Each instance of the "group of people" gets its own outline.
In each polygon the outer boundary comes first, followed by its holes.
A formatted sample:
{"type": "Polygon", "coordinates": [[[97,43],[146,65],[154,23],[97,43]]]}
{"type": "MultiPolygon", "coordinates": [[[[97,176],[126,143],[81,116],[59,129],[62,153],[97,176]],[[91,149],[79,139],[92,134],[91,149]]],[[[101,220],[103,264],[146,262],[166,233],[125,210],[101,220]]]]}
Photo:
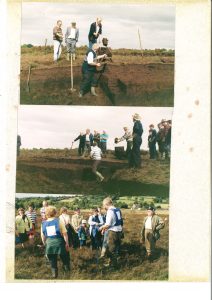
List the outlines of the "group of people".
{"type": "MultiPolygon", "coordinates": [[[[63,264],[63,268],[64,272],[69,273],[71,269],[70,262],[70,247],[77,248],[85,248],[88,237],[90,237],[92,249],[100,251],[99,260],[105,267],[118,268],[118,258],[120,255],[121,241],[123,237],[123,219],[121,210],[115,207],[111,198],[108,197],[103,200],[103,208],[107,214],[102,213],[101,208],[94,208],[90,214],[88,220],[84,219],[79,208],[75,209],[74,214],[71,218],[66,207],[61,208],[59,217],[57,217],[57,210],[54,206],[49,206],[47,201],[43,201],[43,206],[40,211],[41,219],[41,238],[42,242],[45,247],[45,254],[51,266],[52,277],[57,279],[58,273],[58,266],[57,261],[59,255],[63,264]]],[[[141,231],[141,242],[145,244],[148,259],[150,260],[154,257],[156,241],[160,238],[159,231],[165,226],[164,222],[155,212],[154,208],[151,206],[147,208],[147,216],[145,217],[141,231]]],[[[23,208],[18,208],[18,215],[15,220],[16,226],[16,243],[21,243],[23,248],[25,242],[29,240],[33,240],[35,233],[37,218],[36,212],[33,205],[29,205],[29,209],[25,212],[23,208]]]]}
{"type": "MultiPolygon", "coordinates": [[[[93,135],[88,128],[85,133],[81,132],[79,136],[75,139],[73,143],[79,140],[78,152],[79,156],[84,157],[90,155],[90,158],[93,159],[93,163],[92,170],[99,180],[103,182],[104,178],[103,175],[97,170],[101,161],[102,157],[106,157],[107,147],[107,141],[109,137],[105,130],[101,134],[95,130],[93,135]]],[[[126,141],[127,144],[126,149],[126,156],[128,160],[128,168],[141,169],[141,147],[142,143],[143,127],[141,121],[141,117],[137,112],[132,116],[133,122],[133,127],[132,131],[127,127],[123,127],[124,133],[120,138],[115,138],[114,142],[117,144],[121,142],[126,141]]],[[[154,129],[154,125],[152,123],[149,127],[148,143],[150,159],[169,159],[171,150],[171,129],[172,121],[168,120],[162,119],[158,126],[158,132],[154,129]],[[158,143],[158,153],[156,147],[156,146],[158,143]]]]}
{"type": "MultiPolygon", "coordinates": [[[[108,38],[103,38],[100,45],[100,36],[102,33],[102,19],[97,17],[96,22],[91,23],[88,35],[88,50],[85,55],[82,66],[82,74],[83,78],[80,87],[79,98],[83,97],[86,93],[90,92],[94,96],[98,96],[96,92],[96,88],[101,77],[105,70],[108,61],[112,61],[112,54],[111,50],[108,46],[108,38]],[[97,43],[98,38],[99,42],[97,43]]],[[[70,26],[68,26],[65,35],[65,40],[67,51],[67,60],[69,60],[71,55],[74,61],[76,57],[76,44],[79,38],[79,30],[76,25],[76,22],[72,22],[70,26]]],[[[53,29],[54,51],[54,61],[57,62],[60,57],[62,49],[63,36],[62,27],[62,21],[58,20],[56,25],[53,29]]]]}
{"type": "Polygon", "coordinates": [[[170,159],[171,149],[171,133],[172,121],[170,120],[162,119],[160,123],[158,125],[158,132],[157,132],[152,123],[149,127],[148,143],[149,149],[150,159],[157,159],[155,158],[164,159],[170,159]],[[157,153],[156,144],[158,144],[158,151],[157,153]]]}

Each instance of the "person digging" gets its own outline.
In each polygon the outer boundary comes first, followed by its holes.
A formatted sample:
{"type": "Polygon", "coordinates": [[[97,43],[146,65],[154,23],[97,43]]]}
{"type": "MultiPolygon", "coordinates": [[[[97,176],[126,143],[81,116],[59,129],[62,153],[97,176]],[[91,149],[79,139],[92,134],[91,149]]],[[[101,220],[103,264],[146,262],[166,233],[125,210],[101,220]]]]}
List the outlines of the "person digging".
{"type": "Polygon", "coordinates": [[[99,165],[101,162],[102,156],[102,152],[100,148],[98,147],[96,142],[94,142],[93,145],[92,149],[90,153],[90,158],[93,160],[92,171],[97,177],[97,179],[98,177],[101,183],[104,179],[104,178],[101,173],[97,170],[99,165]]]}

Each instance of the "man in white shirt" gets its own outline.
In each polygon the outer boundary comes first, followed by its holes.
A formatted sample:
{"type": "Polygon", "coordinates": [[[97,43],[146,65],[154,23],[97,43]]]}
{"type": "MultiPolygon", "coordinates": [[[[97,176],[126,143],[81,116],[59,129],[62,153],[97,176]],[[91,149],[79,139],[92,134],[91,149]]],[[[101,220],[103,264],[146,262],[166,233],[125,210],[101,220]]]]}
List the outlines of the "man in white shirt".
{"type": "Polygon", "coordinates": [[[102,152],[100,148],[98,147],[96,142],[94,142],[93,145],[90,155],[90,157],[93,161],[92,171],[100,180],[101,183],[104,179],[104,178],[100,172],[96,170],[101,162],[102,156],[102,152]]]}
{"type": "Polygon", "coordinates": [[[58,62],[57,61],[60,57],[62,49],[63,34],[62,31],[62,21],[60,20],[58,20],[56,25],[53,29],[53,33],[54,49],[54,58],[53,56],[54,62],[58,62]]]}
{"type": "Polygon", "coordinates": [[[108,56],[105,54],[97,56],[96,52],[98,51],[99,45],[98,44],[94,44],[91,49],[88,50],[85,56],[82,67],[82,72],[83,78],[82,82],[80,86],[80,91],[79,96],[80,98],[88,92],[91,91],[92,96],[97,96],[95,89],[97,85],[97,79],[95,75],[97,71],[96,67],[100,67],[102,65],[97,61],[100,59],[105,58],[108,56]]]}
{"type": "Polygon", "coordinates": [[[149,206],[147,209],[147,215],[144,220],[142,229],[141,230],[141,237],[142,243],[145,243],[146,253],[147,251],[147,256],[150,261],[154,258],[156,242],[160,237],[159,231],[165,226],[164,222],[161,217],[155,214],[155,210],[153,206],[149,206]]]}
{"type": "Polygon", "coordinates": [[[106,217],[106,221],[104,225],[99,228],[101,229],[99,229],[102,233],[102,234],[106,231],[108,231],[108,238],[107,236],[108,242],[107,240],[108,248],[108,255],[110,259],[109,264],[109,266],[116,267],[117,267],[117,256],[120,249],[121,243],[122,234],[123,226],[123,221],[121,211],[113,205],[113,200],[109,197],[108,197],[103,200],[103,206],[104,208],[107,212],[106,217]]]}

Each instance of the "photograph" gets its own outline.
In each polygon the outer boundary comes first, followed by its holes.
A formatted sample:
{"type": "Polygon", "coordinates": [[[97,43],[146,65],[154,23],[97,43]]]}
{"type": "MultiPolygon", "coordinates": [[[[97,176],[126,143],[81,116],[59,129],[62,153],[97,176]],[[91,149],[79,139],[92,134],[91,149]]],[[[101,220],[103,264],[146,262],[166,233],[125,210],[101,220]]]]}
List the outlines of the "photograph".
{"type": "Polygon", "coordinates": [[[140,195],[169,196],[170,161],[171,151],[172,108],[138,107],[101,107],[61,106],[33,106],[23,105],[19,108],[18,117],[16,193],[33,193],[70,194],[81,193],[85,194],[118,193],[122,195],[140,195]]]}
{"type": "Polygon", "coordinates": [[[141,106],[172,107],[174,103],[174,76],[175,54],[175,4],[156,5],[144,4],[133,4],[59,3],[23,2],[21,20],[21,58],[20,91],[20,104],[47,105],[82,105],[115,106],[141,106]]]}
{"type": "Polygon", "coordinates": [[[169,199],[165,197],[139,196],[95,195],[76,195],[16,194],[15,211],[15,279],[20,280],[113,280],[149,280],[168,281],[169,210],[169,199]]]}

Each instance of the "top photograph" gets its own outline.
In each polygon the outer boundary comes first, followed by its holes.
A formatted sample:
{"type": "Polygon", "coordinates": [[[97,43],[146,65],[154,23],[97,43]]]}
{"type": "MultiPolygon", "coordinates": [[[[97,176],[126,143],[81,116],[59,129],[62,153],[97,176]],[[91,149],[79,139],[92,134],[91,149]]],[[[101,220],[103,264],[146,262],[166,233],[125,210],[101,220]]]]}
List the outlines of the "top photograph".
{"type": "Polygon", "coordinates": [[[54,3],[24,2],[22,6],[21,45],[20,99],[20,104],[41,105],[131,106],[174,107],[174,76],[175,54],[175,5],[118,4],[74,3],[54,3]]]}

